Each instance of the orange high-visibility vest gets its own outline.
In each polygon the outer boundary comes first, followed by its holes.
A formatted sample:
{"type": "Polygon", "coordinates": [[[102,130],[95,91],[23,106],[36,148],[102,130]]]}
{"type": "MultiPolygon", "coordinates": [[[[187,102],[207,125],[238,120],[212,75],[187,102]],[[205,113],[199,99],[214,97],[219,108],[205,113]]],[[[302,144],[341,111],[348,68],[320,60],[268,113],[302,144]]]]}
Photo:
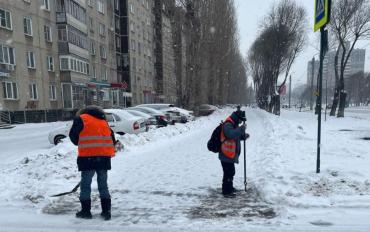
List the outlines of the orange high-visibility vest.
{"type": "MultiPolygon", "coordinates": [[[[221,141],[222,142],[221,149],[222,153],[227,157],[231,159],[233,159],[236,155],[236,140],[234,139],[227,139],[224,133],[224,128],[222,124],[221,141]]],[[[231,117],[228,117],[225,122],[225,123],[230,122],[233,124],[235,124],[231,117]]]]}
{"type": "Polygon", "coordinates": [[[113,157],[115,154],[115,150],[111,135],[111,130],[106,120],[96,118],[88,114],[84,114],[80,115],[81,120],[82,119],[84,127],[83,128],[79,135],[78,150],[78,157],[87,157],[102,156],[113,157]]]}

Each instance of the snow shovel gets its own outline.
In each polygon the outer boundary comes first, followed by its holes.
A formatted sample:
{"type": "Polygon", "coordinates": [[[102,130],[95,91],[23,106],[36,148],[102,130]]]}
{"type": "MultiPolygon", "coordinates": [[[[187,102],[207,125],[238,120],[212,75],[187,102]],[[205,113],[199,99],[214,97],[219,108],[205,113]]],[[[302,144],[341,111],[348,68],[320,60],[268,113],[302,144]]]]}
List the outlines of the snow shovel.
{"type": "Polygon", "coordinates": [[[80,181],[71,191],[57,194],[55,195],[50,196],[53,197],[57,197],[70,194],[76,192],[77,190],[80,186],[80,181]]]}
{"type": "Polygon", "coordinates": [[[246,140],[242,141],[244,142],[243,146],[244,144],[244,182],[245,192],[247,192],[247,187],[246,172],[246,140]]]}

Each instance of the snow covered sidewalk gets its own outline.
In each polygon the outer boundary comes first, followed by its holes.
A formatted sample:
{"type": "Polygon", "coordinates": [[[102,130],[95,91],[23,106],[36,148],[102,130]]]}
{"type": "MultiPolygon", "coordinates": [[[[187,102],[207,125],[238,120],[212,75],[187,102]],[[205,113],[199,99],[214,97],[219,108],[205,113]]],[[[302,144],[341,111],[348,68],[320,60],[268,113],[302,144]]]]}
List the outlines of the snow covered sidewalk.
{"type": "MultiPolygon", "coordinates": [[[[331,118],[323,124],[322,174],[315,174],[317,124],[314,114],[284,111],[280,118],[260,110],[247,109],[248,126],[247,130],[252,136],[247,142],[247,159],[248,193],[241,192],[236,199],[225,199],[219,194],[222,175],[222,170],[216,154],[207,151],[206,143],[213,129],[230,113],[232,109],[225,109],[187,124],[168,127],[138,135],[123,136],[119,139],[126,145],[125,151],[118,154],[112,161],[113,169],[109,173],[109,183],[112,196],[112,221],[102,222],[98,216],[100,209],[96,183],[93,184],[93,220],[87,221],[76,219],[73,214],[79,209],[78,193],[54,199],[48,196],[56,193],[71,190],[79,180],[79,174],[76,167],[76,148],[67,140],[63,143],[44,152],[37,153],[24,157],[21,148],[14,147],[13,154],[18,150],[22,158],[6,165],[1,165],[0,181],[0,228],[4,228],[8,231],[23,231],[28,228],[33,231],[91,231],[95,230],[110,231],[195,231],[199,230],[266,231],[274,230],[289,231],[369,231],[370,227],[370,156],[370,142],[359,138],[370,134],[369,120],[351,117],[342,119],[331,118]],[[15,218],[26,218],[23,227],[15,218]]],[[[237,167],[234,186],[243,189],[243,167],[242,162],[237,167]]],[[[4,151],[0,151],[1,155],[6,155],[4,151]]],[[[0,138],[0,146],[4,142],[0,138]]]]}

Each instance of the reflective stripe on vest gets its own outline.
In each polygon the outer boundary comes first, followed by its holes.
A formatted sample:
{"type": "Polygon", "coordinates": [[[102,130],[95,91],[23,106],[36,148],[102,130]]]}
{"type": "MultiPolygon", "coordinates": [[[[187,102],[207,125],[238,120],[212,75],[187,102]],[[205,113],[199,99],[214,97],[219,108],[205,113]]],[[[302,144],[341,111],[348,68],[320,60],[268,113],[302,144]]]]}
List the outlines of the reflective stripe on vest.
{"type": "MultiPolygon", "coordinates": [[[[231,159],[233,159],[236,155],[236,140],[234,139],[227,139],[224,133],[224,125],[222,126],[221,138],[221,142],[223,142],[221,146],[221,152],[227,157],[231,159]]],[[[224,124],[226,123],[229,122],[233,124],[234,126],[234,121],[230,118],[232,117],[228,117],[225,122],[224,124]]]]}
{"type": "Polygon", "coordinates": [[[115,154],[115,150],[111,135],[111,130],[107,122],[103,119],[99,119],[87,114],[83,114],[80,116],[82,120],[84,125],[83,129],[80,133],[79,137],[78,150],[78,157],[84,157],[104,156],[113,157],[115,154]]]}

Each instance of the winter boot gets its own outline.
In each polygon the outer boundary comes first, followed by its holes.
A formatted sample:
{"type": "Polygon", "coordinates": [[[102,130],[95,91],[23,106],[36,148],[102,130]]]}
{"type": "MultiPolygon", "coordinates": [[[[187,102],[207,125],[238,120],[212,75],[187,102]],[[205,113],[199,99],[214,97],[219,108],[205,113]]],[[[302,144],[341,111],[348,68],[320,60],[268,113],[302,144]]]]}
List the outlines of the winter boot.
{"type": "Polygon", "coordinates": [[[81,204],[81,209],[82,207],[81,211],[77,212],[76,215],[77,218],[90,219],[92,219],[92,215],[90,211],[91,209],[91,200],[80,200],[81,204]]]}
{"type": "Polygon", "coordinates": [[[222,187],[222,194],[226,197],[234,197],[235,195],[235,193],[233,191],[232,181],[228,180],[227,180],[223,182],[222,187]]]}
{"type": "Polygon", "coordinates": [[[111,199],[109,198],[105,199],[101,199],[101,204],[102,210],[101,215],[104,219],[105,220],[110,220],[111,218],[111,199]]]}

